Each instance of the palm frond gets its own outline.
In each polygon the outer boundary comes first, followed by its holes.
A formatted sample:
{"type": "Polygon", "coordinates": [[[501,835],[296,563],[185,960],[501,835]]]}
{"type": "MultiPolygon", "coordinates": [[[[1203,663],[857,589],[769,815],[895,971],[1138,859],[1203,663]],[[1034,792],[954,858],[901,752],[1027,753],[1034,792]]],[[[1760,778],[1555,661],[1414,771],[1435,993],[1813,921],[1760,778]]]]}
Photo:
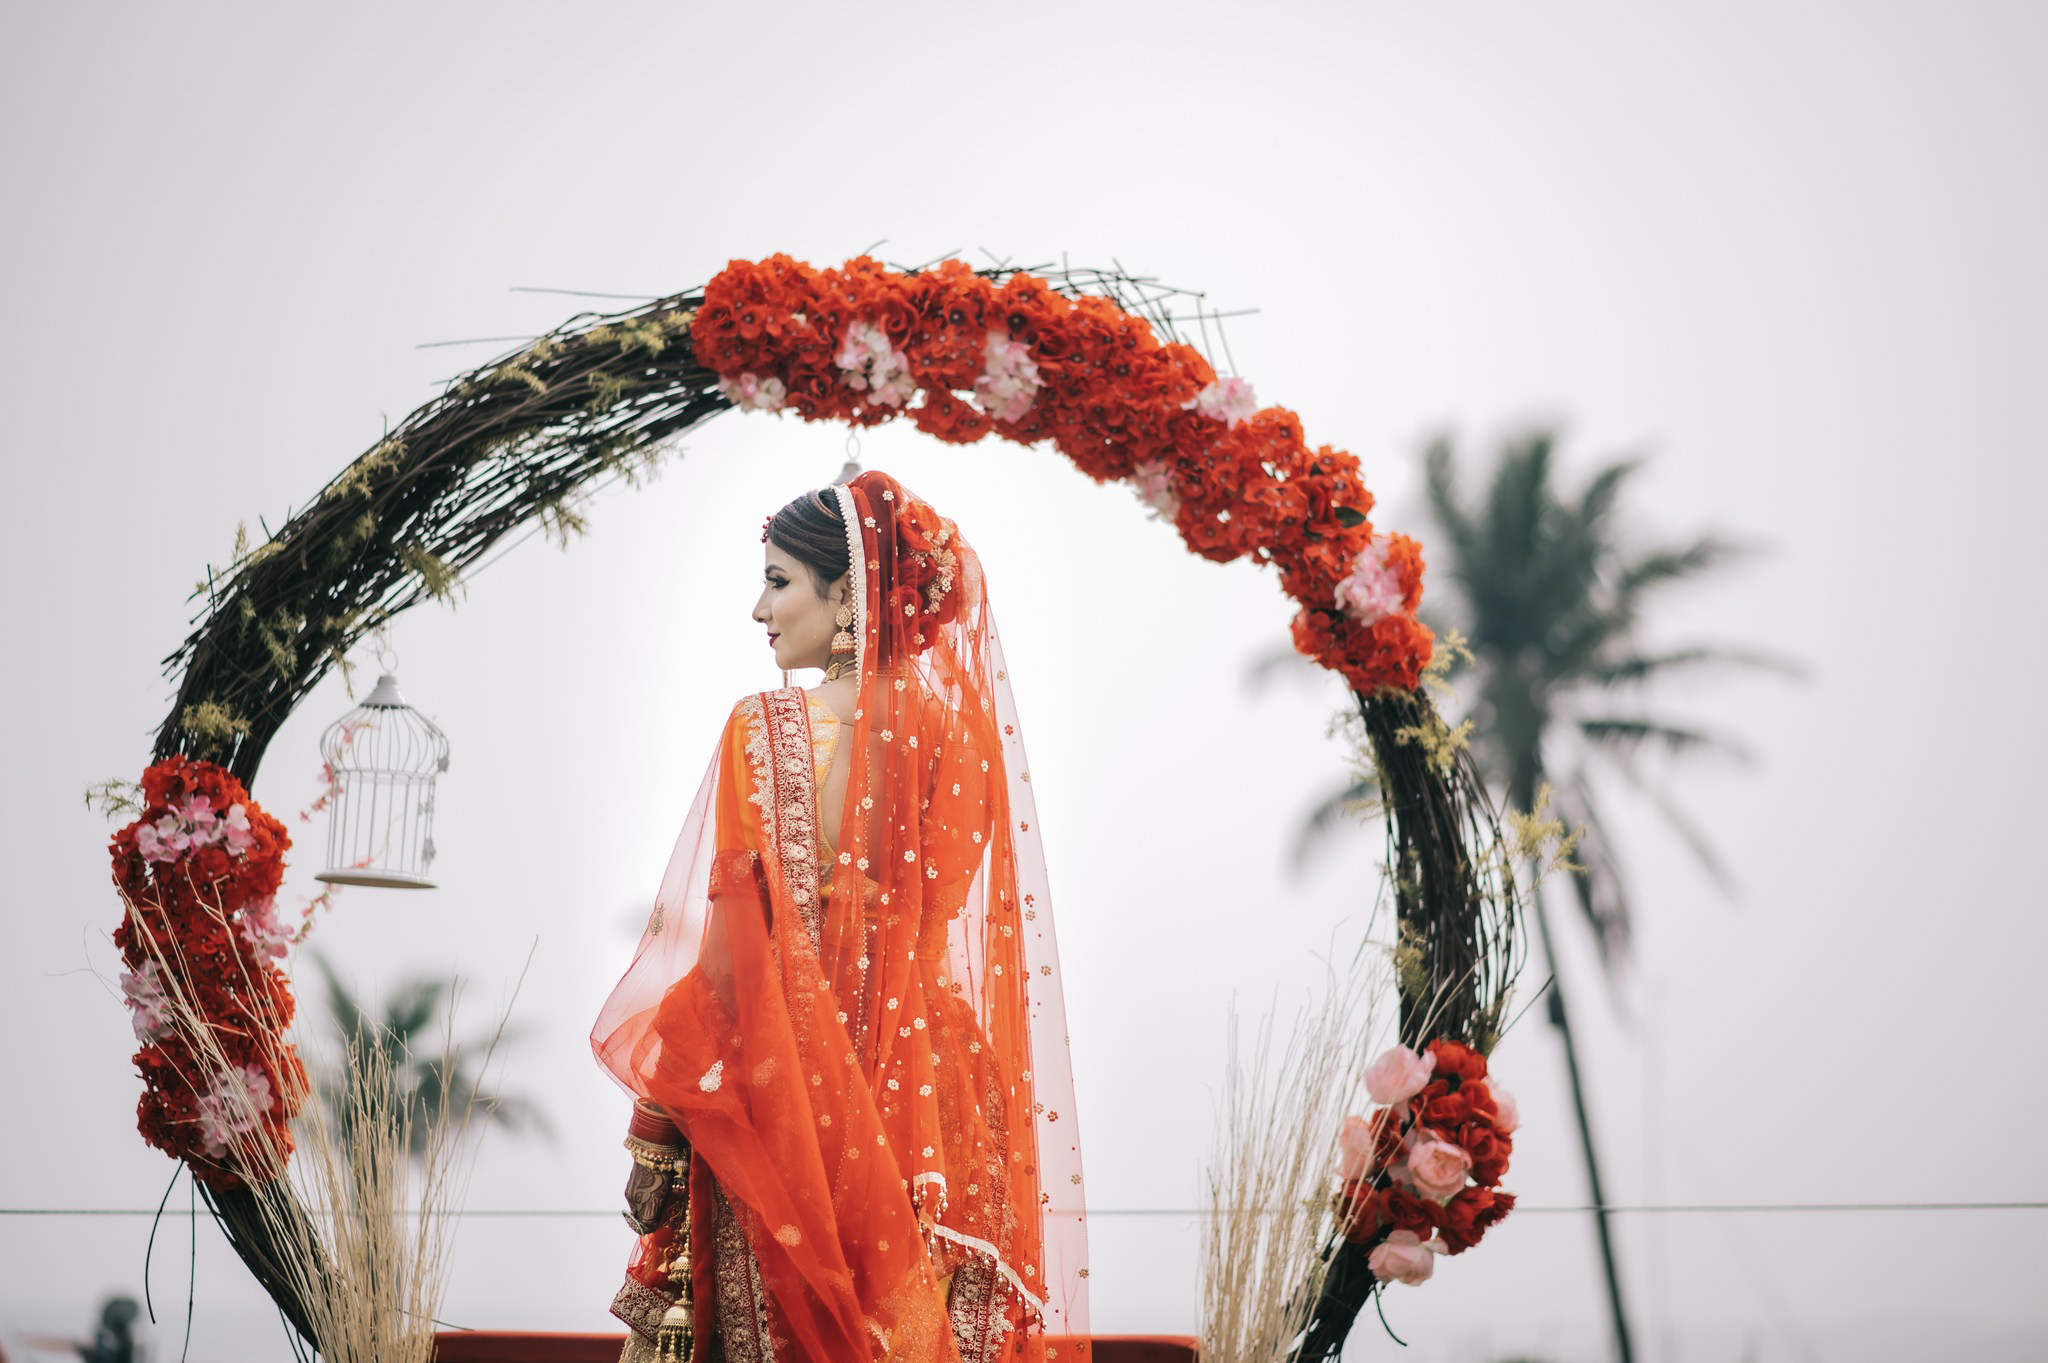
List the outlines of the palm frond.
{"type": "Polygon", "coordinates": [[[1610,688],[1641,684],[1675,671],[1701,668],[1732,667],[1768,670],[1793,679],[1804,678],[1804,670],[1795,661],[1776,654],[1754,650],[1703,645],[1650,654],[1636,653],[1590,665],[1584,671],[1585,679],[1593,685],[1610,688]]]}
{"type": "Polygon", "coordinates": [[[1648,802],[1685,846],[1708,877],[1723,894],[1733,897],[1738,894],[1739,888],[1730,868],[1697,822],[1657,784],[1645,778],[1627,754],[1608,751],[1603,754],[1610,759],[1614,768],[1638,795],[1648,802]]]}
{"type": "Polygon", "coordinates": [[[1593,933],[1604,970],[1612,977],[1626,958],[1633,935],[1633,905],[1617,857],[1586,773],[1579,771],[1557,793],[1560,812],[1569,827],[1584,831],[1574,854],[1583,870],[1570,878],[1577,906],[1593,933]]]}
{"type": "Polygon", "coordinates": [[[1641,595],[1651,589],[1685,580],[1749,555],[1752,551],[1749,547],[1709,534],[1684,547],[1649,550],[1625,565],[1618,576],[1615,590],[1618,602],[1632,613],[1641,595]]]}
{"type": "Polygon", "coordinates": [[[434,978],[416,978],[402,983],[386,1003],[383,1021],[384,1029],[401,1043],[409,1043],[412,1038],[426,1030],[440,1011],[442,1002],[452,982],[434,978]]]}
{"type": "Polygon", "coordinates": [[[365,1013],[330,961],[320,952],[312,952],[312,958],[325,979],[329,1012],[338,1033],[345,1041],[362,1035],[369,1029],[365,1013]]]}
{"type": "Polygon", "coordinates": [[[1603,534],[1607,522],[1614,510],[1624,485],[1642,466],[1641,459],[1623,459],[1607,465],[1595,474],[1580,497],[1575,516],[1581,525],[1594,534],[1603,534]]]}
{"type": "Polygon", "coordinates": [[[1576,720],[1576,726],[1592,745],[1614,751],[1633,753],[1650,744],[1658,745],[1673,753],[1692,751],[1717,751],[1744,761],[1750,760],[1750,753],[1741,743],[1727,736],[1643,718],[1589,717],[1576,720]]]}
{"type": "Polygon", "coordinates": [[[1480,556],[1477,528],[1463,506],[1458,489],[1455,455],[1448,438],[1440,436],[1431,442],[1425,455],[1426,488],[1432,517],[1452,550],[1448,557],[1453,575],[1459,571],[1459,565],[1475,564],[1480,556]]]}
{"type": "Polygon", "coordinates": [[[1290,852],[1291,868],[1297,873],[1304,870],[1314,855],[1345,827],[1356,823],[1365,805],[1378,800],[1380,791],[1376,777],[1367,773],[1321,799],[1298,828],[1290,852]]]}
{"type": "Polygon", "coordinates": [[[1245,684],[1248,690],[1257,690],[1275,681],[1291,677],[1300,680],[1321,680],[1328,675],[1320,665],[1302,653],[1284,638],[1280,641],[1254,655],[1246,665],[1245,684]]]}

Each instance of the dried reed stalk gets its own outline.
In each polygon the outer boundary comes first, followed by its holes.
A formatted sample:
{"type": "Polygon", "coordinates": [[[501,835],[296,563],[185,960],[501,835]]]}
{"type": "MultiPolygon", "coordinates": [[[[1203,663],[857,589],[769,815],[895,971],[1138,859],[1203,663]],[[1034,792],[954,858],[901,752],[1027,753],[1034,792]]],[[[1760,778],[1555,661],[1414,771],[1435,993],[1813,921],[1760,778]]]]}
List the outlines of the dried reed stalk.
{"type": "Polygon", "coordinates": [[[1391,980],[1386,952],[1367,945],[1347,965],[1330,967],[1322,994],[1299,1014],[1284,1045],[1276,1048],[1272,1014],[1263,1018],[1247,1050],[1233,1017],[1212,1160],[1206,1174],[1199,1299],[1205,1363],[1282,1363],[1296,1347],[1320,1296],[1332,1246],[1339,1232],[1335,1194],[1339,1130],[1345,1115],[1366,1110],[1363,1071],[1377,1041],[1377,1005],[1391,980]]]}

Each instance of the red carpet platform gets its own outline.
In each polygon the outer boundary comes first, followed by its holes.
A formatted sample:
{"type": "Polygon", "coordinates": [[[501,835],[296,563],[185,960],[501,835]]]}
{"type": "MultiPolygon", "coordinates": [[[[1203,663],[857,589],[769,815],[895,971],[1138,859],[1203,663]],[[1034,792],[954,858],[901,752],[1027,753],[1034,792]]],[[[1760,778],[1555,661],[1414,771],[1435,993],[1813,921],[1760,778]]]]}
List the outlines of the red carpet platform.
{"type": "MultiPolygon", "coordinates": [[[[624,1334],[466,1331],[436,1333],[436,1363],[616,1363],[623,1344],[624,1334]]],[[[1093,1363],[1199,1363],[1199,1341],[1193,1337],[1173,1336],[1099,1335],[1092,1337],[1093,1363]]]]}

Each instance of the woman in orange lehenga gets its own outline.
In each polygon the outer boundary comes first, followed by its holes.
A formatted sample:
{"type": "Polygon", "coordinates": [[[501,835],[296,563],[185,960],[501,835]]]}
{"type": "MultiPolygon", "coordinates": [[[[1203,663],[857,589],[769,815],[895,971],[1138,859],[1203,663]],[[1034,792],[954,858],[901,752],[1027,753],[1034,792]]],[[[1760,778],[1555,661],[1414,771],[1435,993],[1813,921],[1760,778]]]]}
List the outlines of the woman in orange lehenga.
{"type": "Polygon", "coordinates": [[[634,962],[601,1013],[592,1040],[600,1061],[635,1097],[628,1219],[642,1234],[613,1310],[631,1326],[626,1358],[694,1354],[710,1363],[1084,1359],[1086,1276],[1080,1162],[1053,929],[1017,719],[977,557],[952,524],[885,475],[869,472],[790,503],[765,526],[767,584],[757,608],[783,668],[824,667],[823,685],[753,694],[736,705],[665,877],[634,962]]]}

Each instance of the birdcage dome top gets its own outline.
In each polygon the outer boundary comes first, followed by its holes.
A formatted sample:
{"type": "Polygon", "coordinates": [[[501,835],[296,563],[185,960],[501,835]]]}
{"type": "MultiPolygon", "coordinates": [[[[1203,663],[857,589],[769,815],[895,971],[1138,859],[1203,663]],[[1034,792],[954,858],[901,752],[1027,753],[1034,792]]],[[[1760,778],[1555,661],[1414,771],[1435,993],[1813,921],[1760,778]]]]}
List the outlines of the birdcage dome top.
{"type": "Polygon", "coordinates": [[[321,740],[322,757],[336,773],[346,772],[394,775],[432,775],[449,769],[449,743],[440,728],[406,701],[394,674],[384,673],[363,701],[327,729],[321,740]]]}

